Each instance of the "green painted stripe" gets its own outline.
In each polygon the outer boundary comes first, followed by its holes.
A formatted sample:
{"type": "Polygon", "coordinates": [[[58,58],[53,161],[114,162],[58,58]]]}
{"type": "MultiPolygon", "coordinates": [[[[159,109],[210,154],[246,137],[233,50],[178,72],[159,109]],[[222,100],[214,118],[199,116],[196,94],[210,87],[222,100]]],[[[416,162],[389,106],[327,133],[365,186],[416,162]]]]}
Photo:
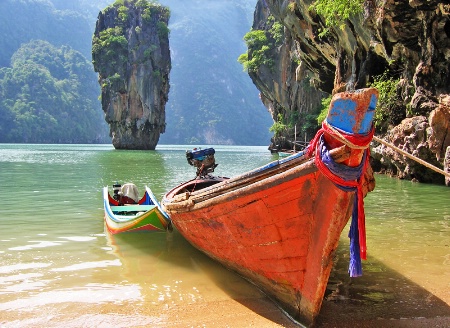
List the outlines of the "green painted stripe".
{"type": "Polygon", "coordinates": [[[112,212],[136,212],[147,211],[151,210],[157,206],[155,205],[126,205],[122,206],[110,206],[112,212]]]}

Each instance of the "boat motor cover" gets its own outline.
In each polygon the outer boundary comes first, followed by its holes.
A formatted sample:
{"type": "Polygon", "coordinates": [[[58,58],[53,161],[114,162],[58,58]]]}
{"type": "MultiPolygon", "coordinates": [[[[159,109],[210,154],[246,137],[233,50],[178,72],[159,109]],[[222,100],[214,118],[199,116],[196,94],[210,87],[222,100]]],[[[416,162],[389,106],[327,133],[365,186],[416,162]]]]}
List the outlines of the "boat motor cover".
{"type": "Polygon", "coordinates": [[[132,183],[125,183],[121,188],[120,194],[123,196],[124,196],[128,197],[132,199],[137,203],[139,200],[139,194],[138,189],[136,185],[132,183]]]}
{"type": "Polygon", "coordinates": [[[197,176],[205,176],[210,173],[215,171],[214,170],[216,166],[217,168],[217,164],[215,164],[215,159],[214,155],[215,151],[214,148],[200,149],[195,148],[194,150],[190,151],[186,151],[186,156],[188,163],[192,166],[197,167],[197,176]]]}
{"type": "Polygon", "coordinates": [[[188,160],[190,159],[203,160],[204,157],[210,155],[214,155],[215,153],[215,152],[214,148],[207,148],[205,149],[195,149],[191,151],[187,151],[186,154],[186,156],[188,160]]]}

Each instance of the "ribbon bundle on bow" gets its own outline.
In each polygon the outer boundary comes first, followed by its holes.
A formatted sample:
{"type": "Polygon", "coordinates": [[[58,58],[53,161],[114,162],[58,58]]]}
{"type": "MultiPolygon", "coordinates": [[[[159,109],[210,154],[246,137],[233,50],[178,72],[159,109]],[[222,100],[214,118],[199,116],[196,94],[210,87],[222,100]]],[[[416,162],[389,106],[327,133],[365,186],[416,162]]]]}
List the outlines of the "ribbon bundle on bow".
{"type": "Polygon", "coordinates": [[[352,219],[349,233],[350,243],[350,256],[349,273],[351,277],[362,276],[362,270],[361,259],[366,259],[366,237],[365,226],[364,199],[362,184],[363,177],[369,160],[369,145],[374,133],[374,128],[368,135],[357,135],[347,133],[332,127],[324,120],[322,127],[317,133],[314,139],[311,141],[307,151],[309,157],[315,156],[315,163],[319,170],[323,174],[338,187],[343,190],[350,192],[355,192],[355,196],[352,213],[352,219]],[[323,135],[326,132],[351,148],[356,149],[365,149],[361,163],[356,167],[352,167],[334,162],[325,144],[323,135]]]}

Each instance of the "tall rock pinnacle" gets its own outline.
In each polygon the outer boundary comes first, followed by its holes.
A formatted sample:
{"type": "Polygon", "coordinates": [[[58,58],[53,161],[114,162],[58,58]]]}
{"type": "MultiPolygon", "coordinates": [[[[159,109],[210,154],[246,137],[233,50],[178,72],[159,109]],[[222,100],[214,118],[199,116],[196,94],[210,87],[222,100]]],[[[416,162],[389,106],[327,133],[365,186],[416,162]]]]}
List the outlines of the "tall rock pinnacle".
{"type": "Polygon", "coordinates": [[[169,31],[167,26],[170,14],[168,8],[143,0],[119,0],[99,13],[92,43],[92,54],[94,69],[99,75],[99,82],[102,90],[101,95],[102,108],[105,113],[105,119],[109,126],[113,144],[116,149],[131,149],[154,150],[159,140],[160,134],[165,132],[165,105],[168,99],[169,87],[169,76],[171,65],[169,43],[169,31]]]}

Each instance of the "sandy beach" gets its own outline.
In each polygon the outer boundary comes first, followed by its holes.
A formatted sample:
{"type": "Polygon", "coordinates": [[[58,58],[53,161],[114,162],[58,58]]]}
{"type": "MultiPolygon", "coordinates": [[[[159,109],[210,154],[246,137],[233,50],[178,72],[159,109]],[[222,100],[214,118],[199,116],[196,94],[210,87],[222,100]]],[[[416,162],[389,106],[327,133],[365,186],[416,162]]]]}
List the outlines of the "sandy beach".
{"type": "MultiPolygon", "coordinates": [[[[191,289],[190,294],[182,288],[178,288],[178,296],[174,296],[177,292],[175,288],[166,287],[166,299],[160,299],[157,307],[153,301],[131,301],[131,291],[124,290],[127,300],[120,303],[96,303],[95,298],[100,299],[105,290],[96,291],[95,287],[75,295],[72,291],[65,295],[58,293],[41,295],[33,300],[15,300],[18,311],[0,311],[0,326],[5,328],[22,327],[180,327],[300,327],[285,316],[277,306],[256,288],[239,276],[217,265],[197,253],[195,265],[198,271],[209,272],[200,283],[195,276],[187,277],[187,288],[191,289]],[[80,297],[80,302],[68,302],[67,297],[80,297]],[[92,303],[81,301],[81,299],[92,297],[92,303]],[[46,296],[54,300],[45,300],[46,296]]],[[[330,279],[321,312],[317,319],[316,327],[365,327],[369,328],[400,327],[426,328],[435,327],[443,328],[450,327],[450,299],[442,300],[416,284],[374,261],[369,261],[374,272],[368,272],[361,278],[351,279],[346,276],[344,261],[339,261],[330,279]]]]}

